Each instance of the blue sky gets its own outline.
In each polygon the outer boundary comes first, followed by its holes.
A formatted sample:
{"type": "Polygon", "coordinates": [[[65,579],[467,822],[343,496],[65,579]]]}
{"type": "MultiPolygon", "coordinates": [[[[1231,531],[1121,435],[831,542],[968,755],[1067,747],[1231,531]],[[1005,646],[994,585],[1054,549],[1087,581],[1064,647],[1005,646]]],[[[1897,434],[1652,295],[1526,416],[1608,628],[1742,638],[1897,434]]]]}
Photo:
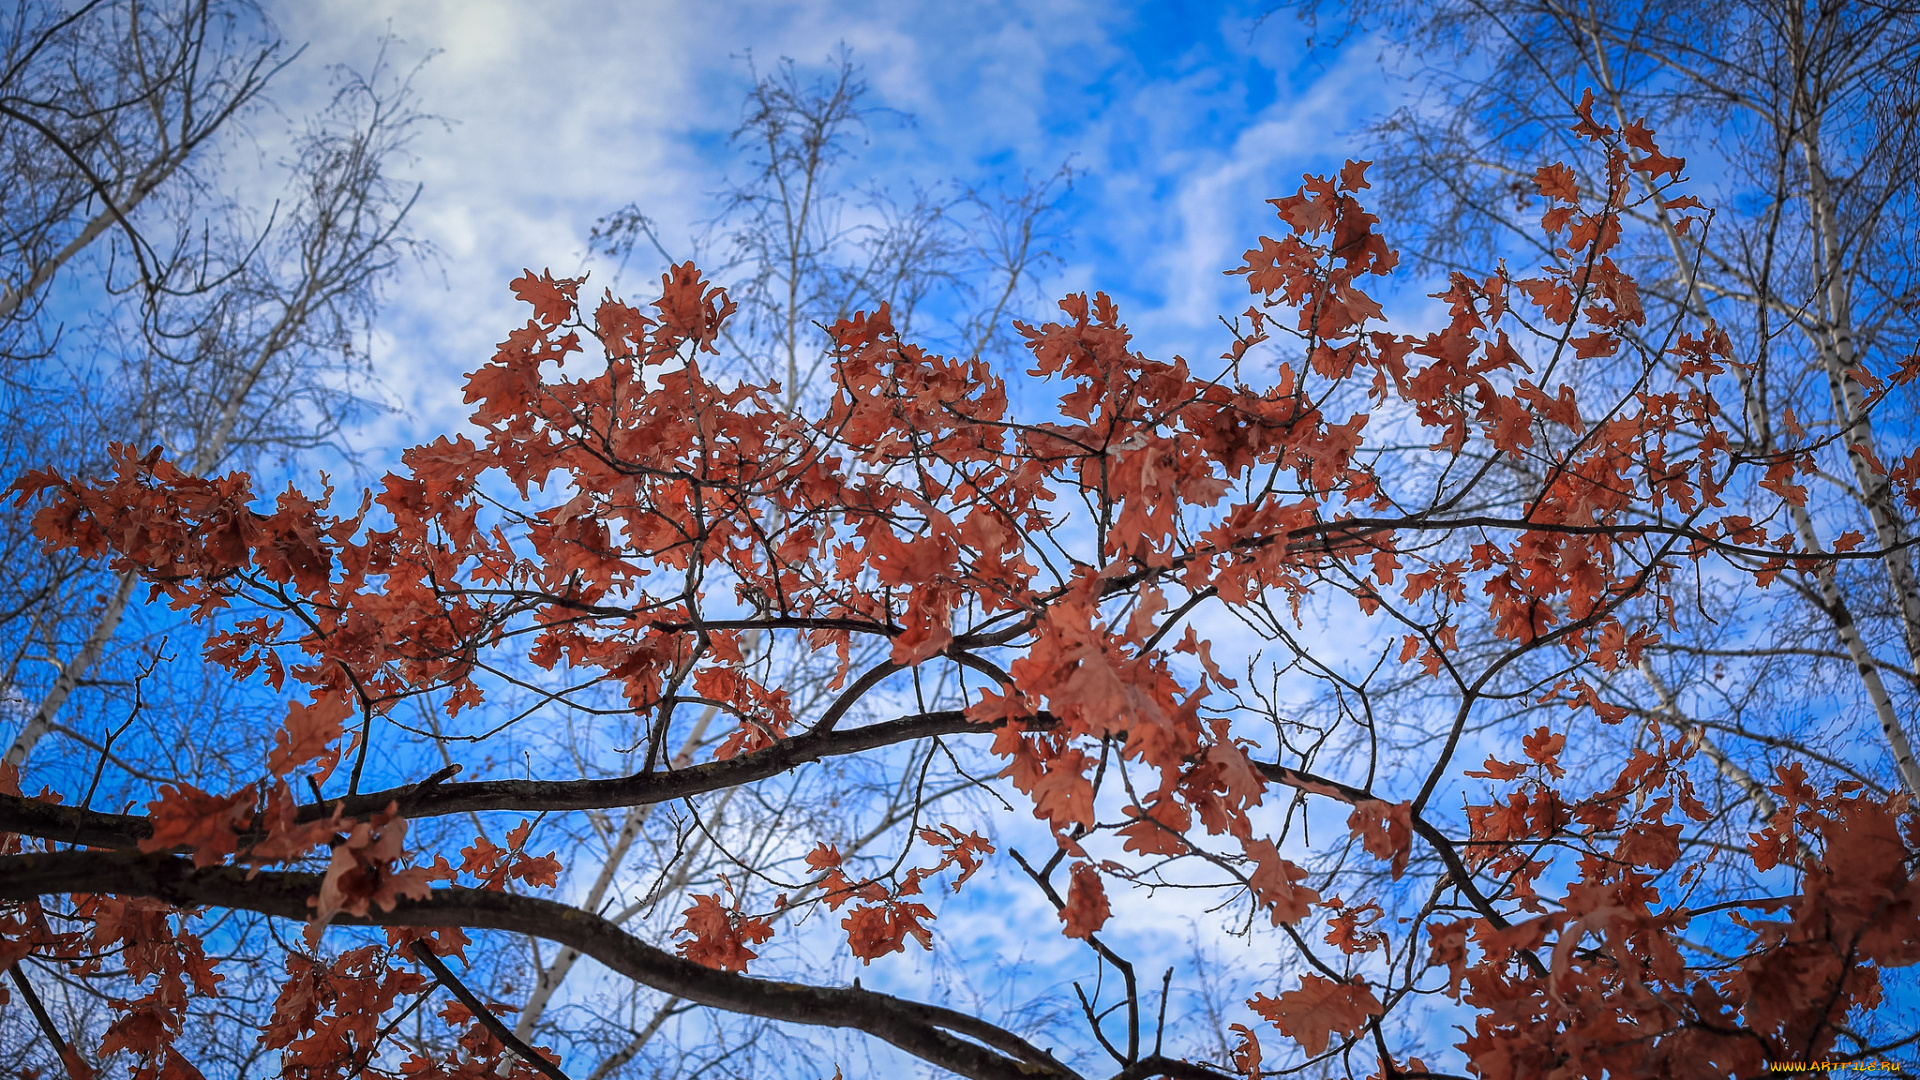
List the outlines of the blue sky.
{"type": "MultiPolygon", "coordinates": [[[[374,475],[393,464],[401,448],[463,426],[462,380],[526,314],[506,286],[525,267],[580,273],[643,301],[649,284],[641,267],[621,281],[587,253],[587,232],[600,216],[632,202],[659,221],[670,244],[714,213],[713,192],[745,167],[727,141],[751,81],[748,54],[764,69],[787,56],[819,72],[842,43],[863,67],[874,107],[871,151],[862,159],[874,183],[986,185],[1070,163],[1078,176],[1062,224],[1073,240],[1043,293],[1102,290],[1114,295],[1148,355],[1211,358],[1225,344],[1217,317],[1246,307],[1244,286],[1222,275],[1273,221],[1264,199],[1293,191],[1302,172],[1327,172],[1361,151],[1361,127],[1405,100],[1377,41],[1362,38],[1339,52],[1311,52],[1289,16],[1259,23],[1263,2],[1123,4],[1082,0],[1029,3],[739,2],[701,5],[595,0],[265,0],[285,38],[308,49],[275,90],[287,118],[298,118],[326,99],[328,62],[367,67],[391,33],[390,58],[402,71],[429,56],[415,81],[422,107],[445,121],[421,129],[409,173],[424,186],[413,224],[440,256],[404,267],[374,328],[379,380],[397,410],[356,433],[374,475]]],[[[1068,995],[1063,979],[1085,976],[1085,952],[1055,934],[1051,912],[1003,861],[942,912],[941,934],[969,955],[994,949],[1012,970],[1002,984],[1024,997],[1068,995]]],[[[1152,970],[1186,962],[1189,915],[1234,981],[1259,980],[1274,958],[1218,936],[1221,918],[1159,898],[1120,894],[1115,936],[1152,970]]],[[[867,982],[915,997],[937,971],[934,959],[911,955],[874,965],[867,982]]],[[[1003,840],[1034,850],[1046,841],[1025,817],[1006,823],[1003,840]]],[[[1450,1043],[1439,1012],[1415,1015],[1441,1030],[1427,1045],[1450,1043]]],[[[1414,283],[1390,307],[1423,307],[1414,283]]]]}
{"type": "MultiPolygon", "coordinates": [[[[586,234],[597,217],[632,201],[679,236],[713,213],[712,191],[742,167],[727,139],[750,81],[746,53],[764,67],[786,56],[818,71],[842,41],[863,67],[878,114],[863,164],[880,183],[957,181],[978,186],[1071,162],[1078,175],[1064,223],[1074,242],[1045,292],[1103,289],[1117,297],[1148,354],[1215,355],[1223,346],[1216,316],[1246,306],[1237,282],[1221,276],[1272,218],[1262,200],[1292,191],[1303,171],[1334,168],[1357,146],[1356,128],[1399,100],[1370,41],[1336,55],[1308,54],[1297,25],[1284,15],[1256,28],[1259,4],[1115,4],[1084,2],[935,4],[835,3],[631,4],[342,0],[277,6],[272,14],[288,38],[310,48],[279,93],[290,115],[325,91],[321,62],[339,60],[365,67],[390,28],[400,66],[436,51],[416,80],[423,106],[449,123],[421,131],[413,175],[425,185],[415,225],[442,253],[436,264],[406,268],[376,329],[381,378],[405,414],[363,432],[372,452],[459,426],[461,375],[483,361],[506,330],[523,318],[505,285],[523,267],[594,271],[597,286],[613,268],[586,262],[586,234]]],[[[643,292],[638,274],[617,284],[643,292]]]]}

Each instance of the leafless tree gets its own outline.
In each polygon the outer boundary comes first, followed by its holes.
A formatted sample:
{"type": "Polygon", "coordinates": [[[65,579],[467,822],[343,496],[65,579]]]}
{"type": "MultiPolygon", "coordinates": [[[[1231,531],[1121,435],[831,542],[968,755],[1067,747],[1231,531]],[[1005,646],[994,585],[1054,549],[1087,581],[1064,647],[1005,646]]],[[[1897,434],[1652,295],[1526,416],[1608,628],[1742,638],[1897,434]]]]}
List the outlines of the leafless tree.
{"type": "MultiPolygon", "coordinates": [[[[198,473],[266,464],[324,445],[346,452],[339,434],[371,400],[365,334],[395,260],[419,246],[405,228],[417,189],[394,175],[422,118],[406,77],[396,77],[383,49],[365,76],[337,68],[330,101],[279,137],[268,85],[294,59],[261,12],[245,0],[99,0],[59,5],[21,0],[0,24],[0,470],[13,477],[45,466],[101,472],[109,442],[164,447],[198,473]],[[251,163],[265,159],[266,201],[245,193],[251,163]]],[[[218,719],[235,712],[232,689],[191,664],[153,664],[196,654],[193,633],[166,643],[173,617],[140,604],[132,578],[44,551],[26,510],[8,500],[0,515],[0,727],[9,766],[34,758],[41,775],[90,774],[103,803],[120,783],[154,775],[221,776],[237,743],[218,719]]],[[[47,1000],[85,1031],[100,1011],[92,996],[61,991],[47,1000]]],[[[28,1019],[14,1009],[5,1018],[6,1031],[28,1019]]],[[[0,1039],[26,1049],[33,1039],[0,1039]]]]}
{"type": "Polygon", "coordinates": [[[823,391],[821,328],[855,312],[890,305],[896,324],[957,355],[998,357],[1011,343],[1010,319],[1035,301],[1038,275],[1057,262],[1063,243],[1056,210],[1071,186],[1072,170],[1066,164],[1038,181],[1030,174],[985,187],[915,181],[903,196],[857,174],[857,152],[874,114],[859,69],[844,48],[827,76],[809,82],[791,60],[782,60],[770,73],[757,72],[732,142],[747,157],[750,177],[719,190],[720,213],[685,246],[667,244],[655,222],[633,203],[600,220],[593,240],[624,265],[640,256],[675,263],[691,256],[729,287],[743,315],[727,340],[727,359],[749,377],[779,380],[795,402],[810,388],[823,391]]]}
{"type": "MultiPolygon", "coordinates": [[[[329,105],[294,128],[283,161],[284,191],[272,205],[257,205],[232,192],[228,164],[250,153],[274,153],[246,125],[271,120],[264,89],[290,58],[261,13],[247,2],[102,0],[67,6],[21,2],[7,24],[0,88],[0,186],[0,350],[4,350],[4,463],[10,474],[48,465],[101,469],[105,444],[162,445],[202,474],[330,444],[368,399],[365,332],[388,271],[415,242],[404,229],[417,190],[393,175],[421,118],[406,78],[396,78],[383,53],[365,77],[341,69],[329,105]]],[[[24,762],[83,686],[126,682],[110,660],[146,632],[125,625],[134,597],[132,579],[41,556],[24,512],[10,507],[0,527],[14,569],[0,597],[9,764],[24,762]]]]}
{"type": "Polygon", "coordinates": [[[186,248],[165,257],[135,215],[151,198],[201,186],[214,140],[254,103],[281,62],[279,46],[258,33],[259,14],[246,5],[112,3],[95,0],[72,6],[19,2],[7,23],[0,91],[7,207],[0,229],[0,316],[16,334],[43,329],[37,316],[57,275],[109,231],[121,233],[121,253],[143,289],[155,294],[182,287],[174,274],[191,271],[186,248]]]}

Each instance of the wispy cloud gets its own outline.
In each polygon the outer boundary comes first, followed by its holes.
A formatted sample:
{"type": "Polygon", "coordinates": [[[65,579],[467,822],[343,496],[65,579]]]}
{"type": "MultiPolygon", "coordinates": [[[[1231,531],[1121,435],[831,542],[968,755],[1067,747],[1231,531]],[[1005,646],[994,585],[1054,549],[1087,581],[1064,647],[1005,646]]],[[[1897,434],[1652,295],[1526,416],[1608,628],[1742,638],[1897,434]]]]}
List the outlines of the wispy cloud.
{"type": "MultiPolygon", "coordinates": [[[[1072,161],[1081,177],[1066,210],[1075,245],[1049,292],[1101,288],[1117,296],[1149,351],[1217,352],[1216,314],[1234,309],[1237,283],[1219,276],[1268,219],[1263,199],[1292,188],[1302,170],[1337,164],[1346,151],[1342,134],[1389,98],[1369,59],[1353,53],[1323,70],[1308,63],[1295,40],[1271,27],[1253,31],[1257,8],[1231,5],[1196,15],[1184,5],[1120,6],[1069,0],[1048,4],[743,3],[707,6],[574,0],[538,5],[492,0],[389,3],[340,0],[279,7],[274,16],[292,41],[309,43],[309,60],[341,58],[364,65],[390,29],[401,64],[437,50],[416,82],[424,107],[451,122],[421,134],[415,175],[425,186],[415,225],[442,253],[438,266],[408,268],[377,330],[384,381],[407,405],[409,420],[366,432],[371,441],[391,444],[460,425],[459,385],[521,314],[504,286],[524,266],[573,273],[590,266],[586,235],[599,215],[636,202],[672,236],[687,236],[714,211],[711,193],[743,165],[727,141],[750,78],[747,55],[763,68],[785,57],[817,65],[844,42],[863,66],[877,106],[862,164],[877,184],[992,183],[1072,161]]],[[[317,62],[295,73],[295,97],[321,82],[317,62]]]]}

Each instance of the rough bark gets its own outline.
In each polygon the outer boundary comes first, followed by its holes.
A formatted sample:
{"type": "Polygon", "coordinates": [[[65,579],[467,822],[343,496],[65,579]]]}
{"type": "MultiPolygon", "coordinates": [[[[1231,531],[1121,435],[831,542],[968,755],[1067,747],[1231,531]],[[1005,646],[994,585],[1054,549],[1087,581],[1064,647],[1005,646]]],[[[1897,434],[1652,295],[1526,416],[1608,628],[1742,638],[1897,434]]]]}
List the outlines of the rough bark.
{"type": "MultiPolygon", "coordinates": [[[[1073,1080],[1081,1075],[1006,1030],[969,1015],[860,988],[825,987],[747,977],[703,967],[641,941],[610,922],[566,904],[496,891],[442,888],[423,900],[399,900],[390,913],[372,909],[367,918],[337,917],[341,924],[430,927],[451,925],[519,933],[572,947],[624,977],[685,1000],[735,1013],[800,1024],[860,1030],[923,1060],[973,1080],[1073,1080]]],[[[296,921],[308,920],[308,899],[318,894],[322,875],[278,872],[252,874],[229,866],[196,869],[188,858],[123,852],[67,851],[0,858],[0,899],[23,901],[54,894],[87,892],[150,896],[178,906],[244,910],[296,921]]]]}

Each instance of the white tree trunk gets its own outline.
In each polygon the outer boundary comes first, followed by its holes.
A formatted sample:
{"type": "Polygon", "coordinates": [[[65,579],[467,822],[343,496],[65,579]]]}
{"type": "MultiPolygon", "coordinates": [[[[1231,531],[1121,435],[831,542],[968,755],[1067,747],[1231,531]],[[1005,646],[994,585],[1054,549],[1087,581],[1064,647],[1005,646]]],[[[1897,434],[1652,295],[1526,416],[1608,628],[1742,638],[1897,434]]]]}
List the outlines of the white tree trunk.
{"type": "Polygon", "coordinates": [[[1637,667],[1660,702],[1662,710],[1674,724],[1684,731],[1689,742],[1706,755],[1720,773],[1738,786],[1753,803],[1756,816],[1762,819],[1771,819],[1777,811],[1777,805],[1770,792],[1739,764],[1733,761],[1710,739],[1704,726],[1694,722],[1680,709],[1674,696],[1644,654],[1637,667]]]}

